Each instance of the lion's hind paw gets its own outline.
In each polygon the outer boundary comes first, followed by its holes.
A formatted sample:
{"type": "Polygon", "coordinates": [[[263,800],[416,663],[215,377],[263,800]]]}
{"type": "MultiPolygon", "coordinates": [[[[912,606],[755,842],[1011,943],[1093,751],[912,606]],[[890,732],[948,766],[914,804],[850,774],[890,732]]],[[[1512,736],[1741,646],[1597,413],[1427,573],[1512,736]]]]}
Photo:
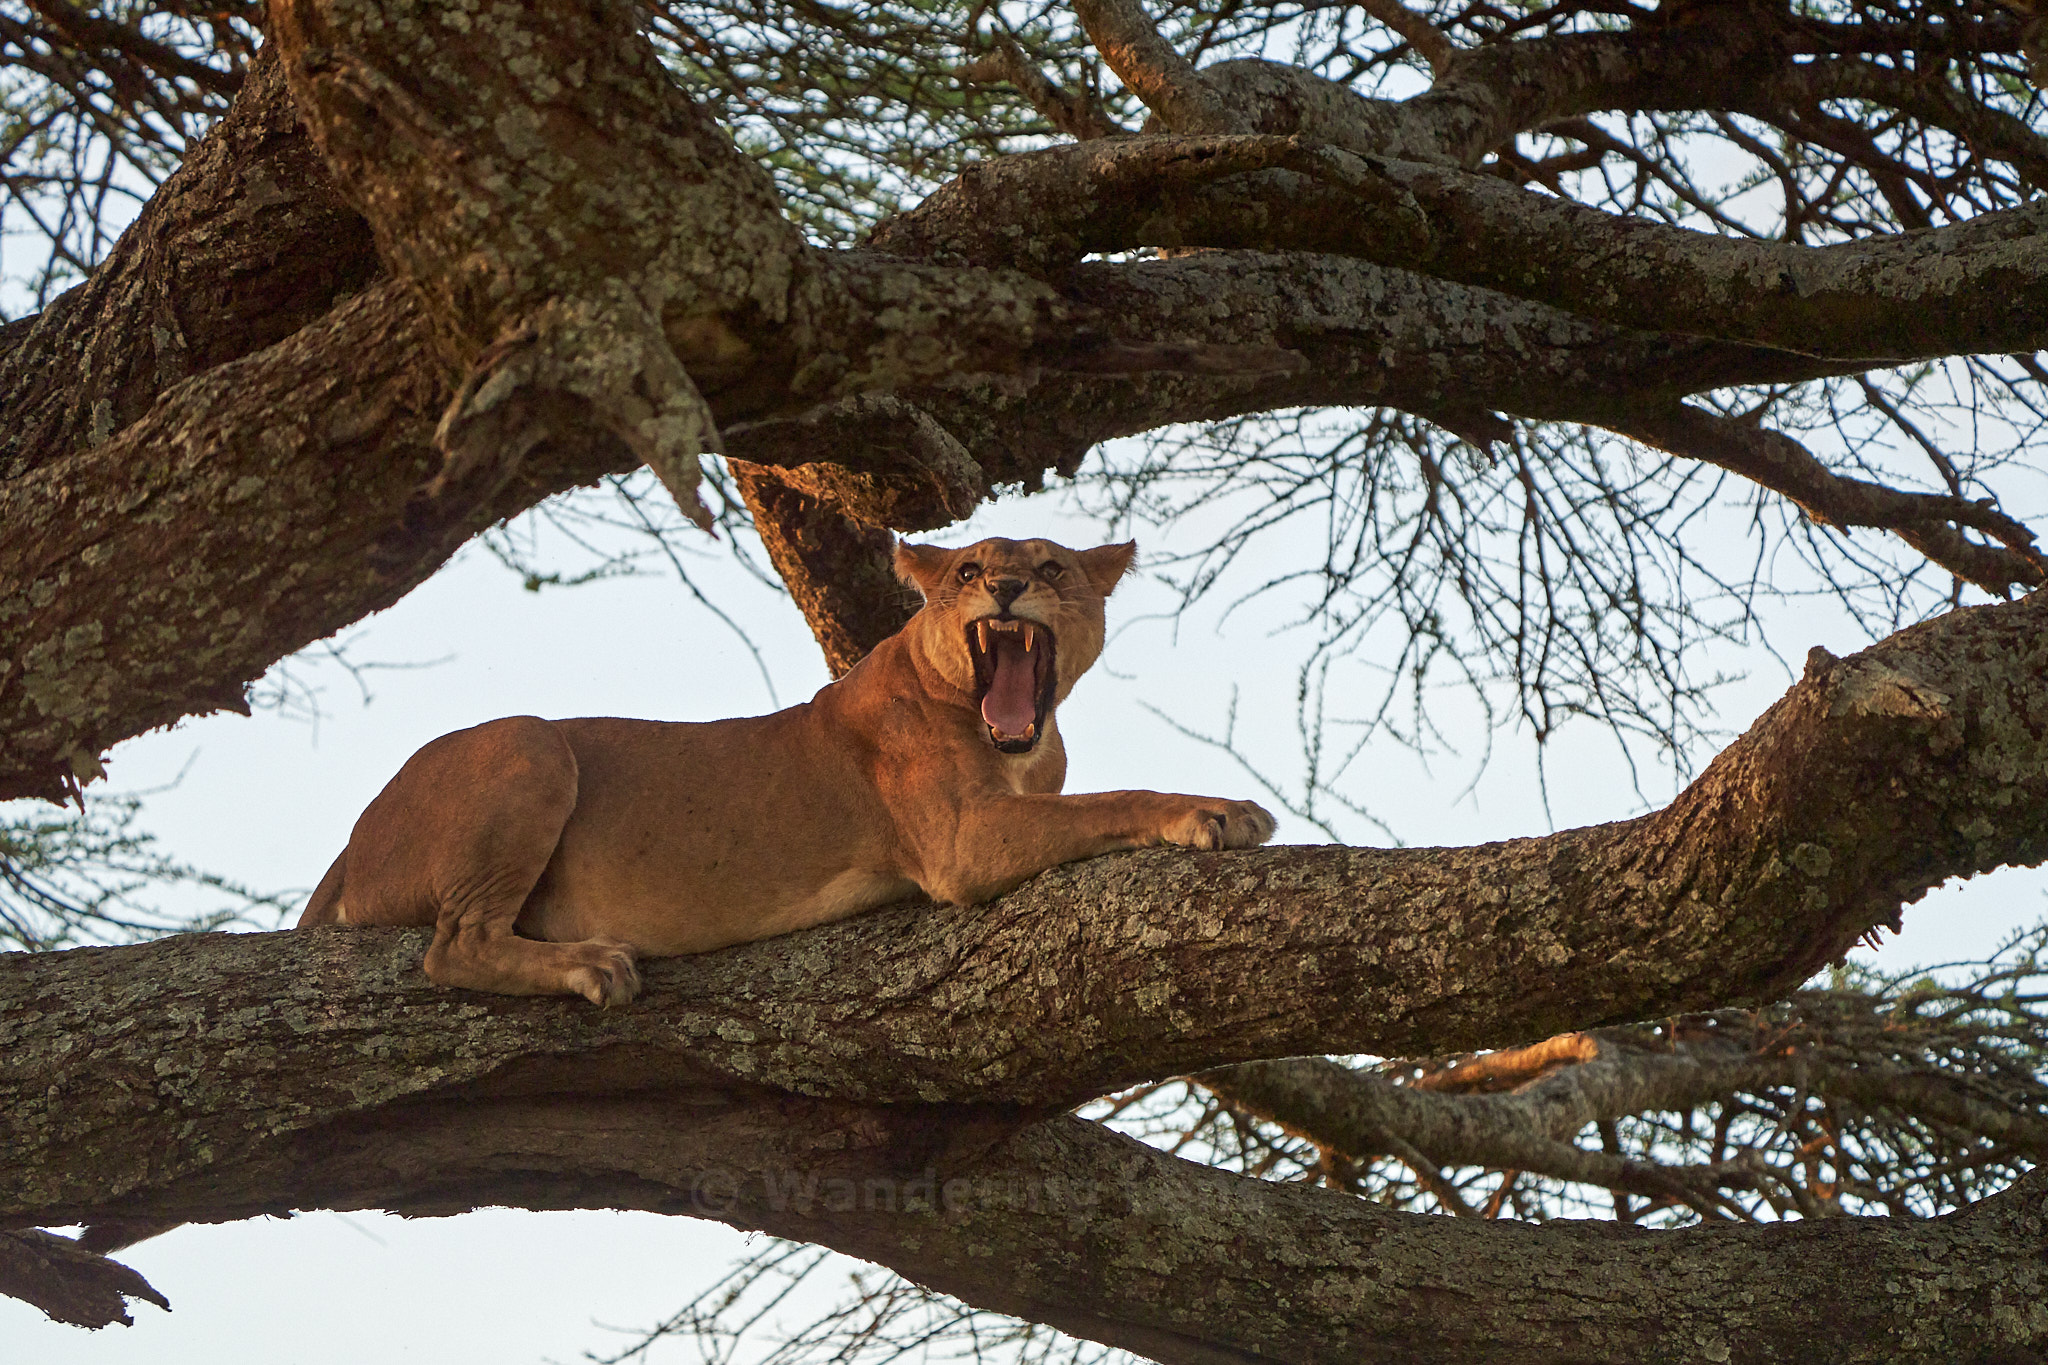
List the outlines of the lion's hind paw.
{"type": "Polygon", "coordinates": [[[602,1007],[620,1006],[631,1002],[641,990],[641,978],[636,966],[634,950],[630,945],[604,938],[596,938],[576,945],[586,959],[567,973],[568,988],[602,1007]]]}

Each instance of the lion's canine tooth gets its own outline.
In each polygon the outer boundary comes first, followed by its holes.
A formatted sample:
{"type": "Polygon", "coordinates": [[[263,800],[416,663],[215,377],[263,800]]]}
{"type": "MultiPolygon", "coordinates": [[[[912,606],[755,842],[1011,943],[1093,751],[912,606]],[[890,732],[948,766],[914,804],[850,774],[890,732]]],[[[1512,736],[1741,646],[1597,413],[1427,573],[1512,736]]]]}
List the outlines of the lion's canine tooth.
{"type": "Polygon", "coordinates": [[[984,618],[976,622],[979,648],[985,654],[989,648],[989,621],[984,618]]]}
{"type": "Polygon", "coordinates": [[[1036,630],[1027,622],[1023,627],[1023,647],[1026,652],[1030,652],[1033,647],[1036,630]]]}

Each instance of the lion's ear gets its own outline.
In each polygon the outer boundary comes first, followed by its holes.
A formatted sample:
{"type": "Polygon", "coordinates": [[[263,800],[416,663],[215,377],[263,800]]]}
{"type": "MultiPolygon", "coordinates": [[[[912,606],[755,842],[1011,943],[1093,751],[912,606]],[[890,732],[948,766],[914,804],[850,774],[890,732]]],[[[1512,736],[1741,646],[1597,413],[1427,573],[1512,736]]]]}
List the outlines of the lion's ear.
{"type": "Polygon", "coordinates": [[[1100,593],[1105,597],[1110,595],[1132,563],[1136,552],[1135,541],[1105,545],[1077,553],[1077,557],[1084,571],[1100,593]]]}
{"type": "Polygon", "coordinates": [[[899,579],[907,585],[915,587],[927,601],[931,600],[944,577],[950,552],[940,547],[899,541],[894,552],[894,570],[899,579]]]}

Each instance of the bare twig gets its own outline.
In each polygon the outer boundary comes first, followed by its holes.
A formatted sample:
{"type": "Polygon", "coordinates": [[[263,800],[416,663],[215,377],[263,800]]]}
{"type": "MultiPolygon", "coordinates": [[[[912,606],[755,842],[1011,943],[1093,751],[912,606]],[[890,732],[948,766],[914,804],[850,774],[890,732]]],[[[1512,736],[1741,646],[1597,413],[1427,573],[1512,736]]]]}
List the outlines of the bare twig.
{"type": "Polygon", "coordinates": [[[1072,92],[1057,84],[1034,63],[1009,33],[995,35],[995,51],[959,68],[956,73],[962,81],[981,85],[1003,80],[1016,88],[1056,129],[1079,142],[1126,133],[1126,129],[1115,122],[1087,92],[1072,92]]]}
{"type": "Polygon", "coordinates": [[[1398,0],[1364,0],[1363,9],[1399,34],[1427,61],[1435,75],[1440,78],[1448,71],[1457,54],[1457,49],[1445,35],[1425,18],[1412,10],[1398,0]]]}

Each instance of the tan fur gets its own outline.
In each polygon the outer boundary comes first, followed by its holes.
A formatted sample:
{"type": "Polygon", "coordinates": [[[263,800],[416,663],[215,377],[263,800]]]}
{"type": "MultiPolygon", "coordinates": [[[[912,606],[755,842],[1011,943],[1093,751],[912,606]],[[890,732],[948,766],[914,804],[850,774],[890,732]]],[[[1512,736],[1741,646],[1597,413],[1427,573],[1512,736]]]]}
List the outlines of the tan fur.
{"type": "Polygon", "coordinates": [[[1254,803],[1137,791],[1061,796],[1066,756],[1050,709],[1030,753],[1000,753],[980,710],[968,634],[982,618],[1034,623],[1053,632],[1055,707],[1102,650],[1105,599],[1131,561],[1129,543],[1077,553],[1048,541],[989,540],[962,550],[900,546],[897,571],[925,595],[925,609],[812,701],[766,716],[695,724],[600,718],[555,721],[513,716],[439,738],[417,752],[365,812],[299,922],[435,926],[425,970],[436,983],[517,994],[572,993],[604,1005],[629,1001],[639,987],[634,958],[701,952],[840,919],[921,890],[942,901],[970,904],[999,895],[1052,865],[1117,849],[1166,844],[1205,849],[1250,847],[1271,837],[1273,818],[1254,803]],[[997,593],[1016,593],[1006,614],[997,593]]]}

